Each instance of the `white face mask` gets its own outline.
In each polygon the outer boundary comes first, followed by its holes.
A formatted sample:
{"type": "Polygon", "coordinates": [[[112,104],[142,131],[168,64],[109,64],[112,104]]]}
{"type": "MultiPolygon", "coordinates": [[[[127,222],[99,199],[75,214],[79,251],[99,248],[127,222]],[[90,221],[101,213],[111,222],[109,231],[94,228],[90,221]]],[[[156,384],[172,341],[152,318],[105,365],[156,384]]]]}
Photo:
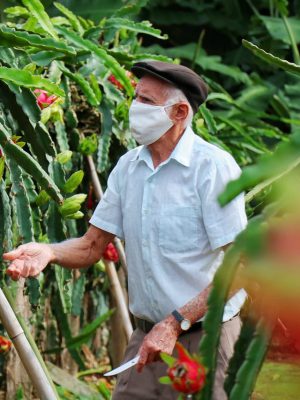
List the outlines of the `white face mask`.
{"type": "Polygon", "coordinates": [[[152,144],[165,134],[174,124],[167,114],[165,110],[166,107],[170,107],[172,105],[163,106],[159,106],[146,104],[133,100],[133,101],[129,110],[129,122],[132,135],[139,144],[146,145],[152,144]]]}

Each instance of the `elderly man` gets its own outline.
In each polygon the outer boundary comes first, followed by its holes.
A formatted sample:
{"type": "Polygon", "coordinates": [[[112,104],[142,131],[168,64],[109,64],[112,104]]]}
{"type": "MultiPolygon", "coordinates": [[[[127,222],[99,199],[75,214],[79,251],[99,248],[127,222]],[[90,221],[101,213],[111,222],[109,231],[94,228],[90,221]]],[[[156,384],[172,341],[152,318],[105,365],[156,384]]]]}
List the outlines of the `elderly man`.
{"type": "MultiPolygon", "coordinates": [[[[135,318],[137,328],[132,336],[125,355],[125,362],[139,353],[140,357],[137,369],[132,368],[120,374],[113,400],[169,400],[177,398],[177,393],[169,386],[160,384],[157,379],[166,373],[165,364],[156,361],[160,352],[172,353],[176,341],[180,340],[189,351],[196,352],[202,332],[201,322],[206,310],[206,303],[214,273],[220,264],[224,249],[246,225],[243,196],[239,196],[223,209],[218,206],[217,197],[223,190],[227,182],[237,177],[241,171],[229,154],[195,135],[190,126],[193,114],[207,97],[207,87],[198,75],[186,67],[157,61],[135,63],[131,71],[140,79],[136,89],[136,97],[131,106],[129,115],[132,134],[140,146],[126,153],[119,161],[109,177],[107,189],[90,222],[91,226],[83,237],[56,244],[26,244],[5,255],[4,259],[12,261],[7,272],[14,279],[24,276],[36,275],[49,263],[54,262],[68,268],[81,268],[95,263],[101,256],[106,246],[115,235],[125,240],[128,269],[128,281],[130,309],[135,318]]],[[[241,290],[230,298],[225,308],[217,365],[216,381],[214,387],[214,400],[226,399],[223,385],[227,364],[240,328],[239,310],[245,299],[245,293],[241,290]]]]}

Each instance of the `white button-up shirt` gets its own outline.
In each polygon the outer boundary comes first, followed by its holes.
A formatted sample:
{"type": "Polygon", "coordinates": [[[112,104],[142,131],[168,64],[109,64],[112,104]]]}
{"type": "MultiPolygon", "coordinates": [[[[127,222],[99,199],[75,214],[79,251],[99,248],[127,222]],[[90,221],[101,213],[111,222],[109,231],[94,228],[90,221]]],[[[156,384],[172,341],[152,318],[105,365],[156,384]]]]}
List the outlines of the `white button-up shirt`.
{"type": "MultiPolygon", "coordinates": [[[[240,169],[230,154],[195,135],[188,127],[168,159],[155,168],[147,146],[140,146],[130,151],[121,157],[108,179],[108,186],[90,221],[92,225],[112,233],[125,240],[125,247],[128,266],[129,309],[136,316],[156,323],[171,313],[174,309],[182,306],[198,294],[210,284],[216,271],[222,260],[223,252],[220,247],[232,242],[238,233],[242,231],[247,223],[243,195],[240,195],[223,208],[219,206],[217,198],[229,181],[238,177],[240,173],[240,169]]],[[[227,321],[238,312],[246,297],[245,291],[241,290],[227,302],[222,320],[227,321]]]]}

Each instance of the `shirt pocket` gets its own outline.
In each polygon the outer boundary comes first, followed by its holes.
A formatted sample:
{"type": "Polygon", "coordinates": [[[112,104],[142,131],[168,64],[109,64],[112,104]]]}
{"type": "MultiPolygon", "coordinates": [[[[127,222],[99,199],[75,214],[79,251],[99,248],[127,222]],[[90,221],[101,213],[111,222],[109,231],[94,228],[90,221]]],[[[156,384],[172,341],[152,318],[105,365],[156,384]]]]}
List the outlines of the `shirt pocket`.
{"type": "Polygon", "coordinates": [[[191,250],[199,247],[200,227],[200,208],[194,207],[174,206],[170,206],[162,210],[159,217],[159,245],[161,249],[171,252],[181,252],[191,250]]]}

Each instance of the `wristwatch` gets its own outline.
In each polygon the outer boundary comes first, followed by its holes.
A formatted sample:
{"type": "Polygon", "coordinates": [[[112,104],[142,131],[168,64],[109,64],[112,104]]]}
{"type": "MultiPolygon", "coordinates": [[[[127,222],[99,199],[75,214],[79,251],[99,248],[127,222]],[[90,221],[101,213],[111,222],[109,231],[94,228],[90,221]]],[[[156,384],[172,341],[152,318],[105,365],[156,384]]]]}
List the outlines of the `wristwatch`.
{"type": "Polygon", "coordinates": [[[191,326],[191,321],[185,318],[175,309],[172,313],[172,314],[174,317],[179,323],[182,330],[185,331],[189,330],[191,326]]]}

